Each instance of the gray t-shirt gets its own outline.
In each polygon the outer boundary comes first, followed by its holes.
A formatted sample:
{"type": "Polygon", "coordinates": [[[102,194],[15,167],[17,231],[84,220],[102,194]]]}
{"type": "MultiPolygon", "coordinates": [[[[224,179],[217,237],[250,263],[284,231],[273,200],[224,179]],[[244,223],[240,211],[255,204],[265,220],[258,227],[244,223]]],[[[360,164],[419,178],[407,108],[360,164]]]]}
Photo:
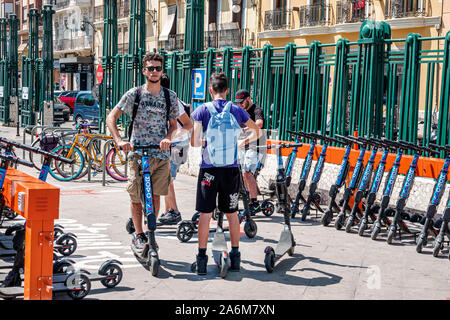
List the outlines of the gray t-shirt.
{"type": "MultiPolygon", "coordinates": [[[[140,101],[134,122],[131,140],[131,145],[159,144],[167,133],[167,121],[175,119],[179,117],[179,111],[176,93],[169,90],[171,105],[167,120],[167,117],[166,102],[162,86],[159,95],[151,94],[143,84],[142,88],[140,101]]],[[[137,92],[138,87],[134,87],[125,93],[117,105],[118,109],[122,111],[131,117],[137,92]]],[[[169,159],[170,155],[168,150],[149,150],[149,156],[154,158],[165,159],[169,159]]],[[[142,150],[135,150],[132,154],[142,154],[142,150]]]]}

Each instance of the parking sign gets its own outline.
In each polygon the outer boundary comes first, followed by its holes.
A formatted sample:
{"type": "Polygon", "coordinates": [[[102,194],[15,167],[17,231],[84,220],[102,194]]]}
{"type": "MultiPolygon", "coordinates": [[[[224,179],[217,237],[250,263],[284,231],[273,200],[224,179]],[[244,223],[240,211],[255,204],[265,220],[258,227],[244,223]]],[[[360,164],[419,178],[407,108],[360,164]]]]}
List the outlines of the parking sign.
{"type": "Polygon", "coordinates": [[[206,97],[205,98],[206,80],[206,69],[193,69],[192,72],[192,99],[204,100],[206,97]]]}

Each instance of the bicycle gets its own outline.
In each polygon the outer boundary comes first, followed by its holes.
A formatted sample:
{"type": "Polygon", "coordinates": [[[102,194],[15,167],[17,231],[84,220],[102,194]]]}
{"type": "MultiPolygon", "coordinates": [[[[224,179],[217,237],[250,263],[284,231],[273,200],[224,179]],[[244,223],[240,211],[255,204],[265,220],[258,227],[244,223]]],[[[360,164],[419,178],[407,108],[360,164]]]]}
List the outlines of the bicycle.
{"type": "MultiPolygon", "coordinates": [[[[56,160],[52,163],[54,164],[50,173],[56,179],[62,181],[68,181],[76,179],[80,179],[86,175],[89,167],[85,164],[86,158],[90,166],[97,172],[101,172],[104,160],[106,163],[106,169],[109,175],[114,179],[120,181],[126,181],[125,169],[126,159],[125,153],[119,149],[115,142],[112,143],[112,147],[106,152],[106,155],[102,154],[100,147],[97,141],[100,140],[108,141],[113,139],[109,135],[86,133],[78,133],[71,144],[56,147],[53,152],[62,155],[67,158],[71,159],[75,158],[75,164],[67,167],[62,163],[56,160]]],[[[90,126],[85,124],[81,124],[81,126],[90,126]]]]}

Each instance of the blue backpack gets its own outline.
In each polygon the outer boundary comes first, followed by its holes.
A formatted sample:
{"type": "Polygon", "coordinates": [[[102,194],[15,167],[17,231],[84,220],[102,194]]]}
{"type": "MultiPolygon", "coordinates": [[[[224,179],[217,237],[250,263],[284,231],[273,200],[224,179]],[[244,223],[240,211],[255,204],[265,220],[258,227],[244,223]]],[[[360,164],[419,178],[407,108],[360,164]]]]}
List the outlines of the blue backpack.
{"type": "Polygon", "coordinates": [[[209,102],[205,104],[211,116],[206,132],[207,150],[211,164],[216,167],[221,167],[231,165],[236,162],[238,154],[238,138],[242,130],[233,114],[230,111],[232,103],[228,102],[221,113],[218,113],[212,102],[209,102]]]}

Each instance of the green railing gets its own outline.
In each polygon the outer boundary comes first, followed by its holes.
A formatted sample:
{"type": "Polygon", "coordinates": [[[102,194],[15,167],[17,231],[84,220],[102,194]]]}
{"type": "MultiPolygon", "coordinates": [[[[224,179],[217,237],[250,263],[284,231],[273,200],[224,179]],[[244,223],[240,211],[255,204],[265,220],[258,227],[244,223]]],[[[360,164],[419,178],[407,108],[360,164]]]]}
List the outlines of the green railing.
{"type": "MultiPolygon", "coordinates": [[[[195,68],[206,68],[208,79],[211,72],[221,71],[228,75],[230,91],[228,99],[232,99],[238,89],[245,88],[250,90],[252,98],[264,111],[266,129],[278,129],[280,139],[290,139],[285,130],[299,130],[331,134],[355,134],[371,137],[385,136],[390,139],[399,139],[428,145],[433,135],[433,128],[437,128],[438,144],[449,144],[450,46],[450,33],[445,37],[423,38],[416,34],[409,34],[406,39],[392,39],[389,24],[382,22],[365,21],[362,25],[359,39],[354,43],[342,38],[336,44],[323,44],[313,40],[309,46],[300,46],[290,43],[279,49],[267,44],[261,49],[244,48],[240,50],[229,48],[221,50],[210,49],[196,53],[195,68]],[[419,108],[423,113],[423,129],[419,130],[419,108]],[[446,42],[444,49],[438,49],[437,40],[446,42]]],[[[171,78],[171,89],[177,92],[181,99],[190,102],[190,90],[191,82],[182,75],[187,67],[184,63],[186,52],[165,52],[165,69],[171,78]]]]}

